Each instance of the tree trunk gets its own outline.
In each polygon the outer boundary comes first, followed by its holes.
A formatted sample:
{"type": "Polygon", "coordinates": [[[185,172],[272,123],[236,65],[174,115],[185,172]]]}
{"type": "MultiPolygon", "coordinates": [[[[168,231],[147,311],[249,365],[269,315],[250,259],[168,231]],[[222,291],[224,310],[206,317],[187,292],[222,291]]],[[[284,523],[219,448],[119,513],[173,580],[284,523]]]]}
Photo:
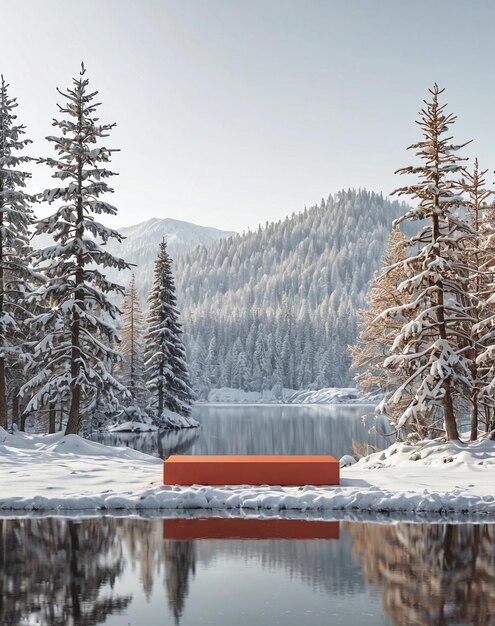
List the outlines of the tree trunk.
{"type": "Polygon", "coordinates": [[[164,406],[164,398],[163,385],[161,382],[158,389],[158,416],[161,417],[163,412],[164,406]]]}
{"type": "Polygon", "coordinates": [[[61,431],[62,431],[63,425],[64,405],[60,403],[59,404],[58,408],[59,410],[59,426],[58,430],[61,431]]]}
{"type": "Polygon", "coordinates": [[[453,402],[450,383],[448,381],[445,385],[445,395],[443,399],[443,403],[445,424],[447,440],[458,440],[459,438],[454,410],[453,406],[453,402]]]}
{"type": "Polygon", "coordinates": [[[18,388],[15,388],[14,391],[12,401],[12,424],[15,425],[13,424],[19,425],[19,392],[18,388]]]}
{"type": "Polygon", "coordinates": [[[471,419],[471,424],[470,441],[476,441],[478,437],[478,390],[475,385],[472,396],[471,419]]]}
{"type": "Polygon", "coordinates": [[[20,426],[19,430],[23,432],[25,431],[25,427],[27,416],[28,415],[24,412],[22,412],[20,418],[20,426]]]}
{"type": "MultiPolygon", "coordinates": [[[[7,396],[5,370],[5,358],[3,355],[0,359],[0,426],[6,429],[8,425],[7,396]]],[[[4,284],[3,251],[3,239],[0,234],[0,316],[3,316],[4,312],[4,284]]],[[[0,350],[4,350],[5,338],[2,333],[1,340],[0,350]]],[[[3,225],[3,212],[0,210],[0,230],[3,225]]],[[[3,200],[0,200],[0,209],[3,207],[3,200]]],[[[3,184],[0,184],[0,191],[3,191],[3,184]]]]}
{"type": "Polygon", "coordinates": [[[5,368],[5,358],[0,356],[0,427],[7,428],[8,426],[8,422],[7,415],[8,417],[7,402],[6,391],[5,368]]]}
{"type": "Polygon", "coordinates": [[[54,403],[50,403],[49,407],[48,422],[48,433],[51,434],[55,433],[55,422],[56,414],[55,405],[54,403]]]}
{"type": "Polygon", "coordinates": [[[163,373],[164,369],[163,360],[160,366],[160,382],[158,386],[158,417],[161,418],[163,412],[164,406],[164,400],[163,377],[163,373]]]}
{"type": "MultiPolygon", "coordinates": [[[[80,361],[81,357],[80,340],[80,317],[78,312],[74,308],[71,332],[71,381],[70,385],[71,393],[71,399],[67,424],[65,434],[78,434],[80,422],[80,414],[81,394],[80,385],[77,379],[80,373],[81,367],[80,361]]],[[[79,155],[78,160],[77,191],[77,207],[76,238],[82,240],[84,235],[84,220],[82,197],[83,186],[81,157],[79,155]]],[[[81,309],[84,309],[84,291],[80,288],[84,281],[84,266],[82,257],[79,252],[76,256],[75,286],[74,301],[81,309]]],[[[79,142],[82,150],[82,141],[81,137],[82,127],[82,103],[79,101],[78,120],[78,124],[79,142]]]]}
{"type": "MultiPolygon", "coordinates": [[[[68,420],[65,432],[66,435],[71,434],[78,434],[80,421],[80,385],[77,379],[80,372],[80,364],[79,360],[80,354],[80,349],[79,345],[80,337],[80,325],[78,312],[74,312],[74,319],[72,325],[71,374],[71,382],[70,386],[71,392],[71,399],[68,420]]],[[[79,302],[78,293],[77,291],[75,300],[79,302]]],[[[79,273],[79,272],[76,273],[76,277],[79,273]]]]}
{"type": "MultiPolygon", "coordinates": [[[[442,400],[444,415],[446,435],[448,440],[458,440],[459,438],[455,416],[452,394],[452,390],[450,378],[446,378],[443,382],[444,396],[442,400]]],[[[437,305],[437,317],[439,332],[441,339],[447,340],[447,328],[445,320],[444,299],[444,291],[443,282],[439,280],[437,283],[436,297],[437,305]]],[[[433,213],[432,220],[432,241],[436,243],[440,236],[439,227],[438,216],[433,213]]],[[[435,205],[438,206],[438,198],[435,198],[435,205]]],[[[438,187],[438,179],[436,183],[438,187]]]]}

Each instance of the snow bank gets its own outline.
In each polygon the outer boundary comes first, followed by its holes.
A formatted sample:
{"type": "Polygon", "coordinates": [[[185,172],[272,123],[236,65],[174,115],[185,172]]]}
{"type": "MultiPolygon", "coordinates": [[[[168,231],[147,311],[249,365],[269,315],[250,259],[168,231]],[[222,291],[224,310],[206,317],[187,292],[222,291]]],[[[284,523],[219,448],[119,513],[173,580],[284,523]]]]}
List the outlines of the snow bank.
{"type": "Polygon", "coordinates": [[[118,424],[108,427],[108,432],[117,433],[131,433],[154,432],[159,429],[155,425],[142,422],[129,421],[121,424],[118,424]]]}
{"type": "Polygon", "coordinates": [[[230,404],[243,403],[253,404],[262,403],[278,403],[280,402],[292,404],[377,404],[382,397],[377,395],[367,394],[360,395],[360,390],[356,388],[326,388],[319,390],[303,390],[299,391],[285,388],[282,391],[282,398],[276,396],[272,391],[268,390],[262,392],[249,392],[233,388],[223,387],[223,388],[211,390],[208,396],[208,403],[226,403],[230,404]]]}
{"type": "Polygon", "coordinates": [[[134,512],[150,510],[231,509],[259,512],[266,511],[342,511],[357,512],[446,513],[495,514],[494,478],[495,474],[495,442],[485,440],[469,444],[428,442],[417,445],[396,444],[385,451],[373,454],[348,467],[341,468],[341,485],[337,487],[281,487],[277,486],[173,487],[162,485],[162,462],[154,457],[130,449],[105,446],[73,435],[64,437],[60,434],[41,436],[18,433],[10,436],[0,428],[0,511],[115,511],[124,510],[134,512]]]}
{"type": "Polygon", "coordinates": [[[272,390],[264,390],[263,392],[251,391],[247,391],[226,387],[217,389],[211,390],[208,396],[208,403],[225,403],[229,404],[244,403],[248,404],[267,403],[274,403],[287,402],[292,395],[294,394],[295,390],[285,388],[281,390],[281,397],[276,395],[272,390]]]}
{"type": "Polygon", "coordinates": [[[162,419],[164,422],[164,428],[178,429],[185,428],[195,428],[200,426],[199,422],[190,416],[186,417],[171,411],[165,408],[162,412],[162,419]]]}
{"type": "Polygon", "coordinates": [[[287,401],[294,404],[376,404],[379,398],[375,395],[367,394],[360,395],[361,393],[358,388],[326,388],[318,390],[305,390],[295,392],[287,401]]]}

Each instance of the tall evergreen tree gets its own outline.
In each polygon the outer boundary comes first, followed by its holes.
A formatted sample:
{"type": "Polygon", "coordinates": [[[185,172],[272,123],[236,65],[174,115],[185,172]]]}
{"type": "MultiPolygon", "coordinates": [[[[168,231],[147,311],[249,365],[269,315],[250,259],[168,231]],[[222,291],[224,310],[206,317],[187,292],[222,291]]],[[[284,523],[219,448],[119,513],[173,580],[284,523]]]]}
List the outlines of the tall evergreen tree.
{"type": "MultiPolygon", "coordinates": [[[[491,241],[495,228],[495,223],[491,224],[491,214],[489,204],[493,191],[486,187],[486,175],[489,170],[481,170],[477,159],[475,159],[473,170],[463,167],[462,176],[458,184],[459,190],[465,194],[464,201],[467,211],[468,222],[476,236],[470,239],[466,248],[467,263],[472,269],[469,286],[469,291],[472,297],[471,315],[475,321],[470,346],[470,355],[471,374],[473,381],[471,397],[471,440],[476,440],[478,436],[479,414],[480,405],[479,398],[480,391],[486,384],[486,375],[490,368],[485,366],[490,359],[484,360],[484,367],[479,368],[478,359],[484,351],[482,345],[482,338],[479,331],[485,327],[484,321],[493,314],[493,307],[487,305],[486,301],[493,292],[490,282],[488,268],[493,265],[493,256],[495,252],[495,240],[491,241]]],[[[485,392],[482,397],[486,396],[485,392]]]]}
{"type": "Polygon", "coordinates": [[[36,318],[36,324],[43,328],[45,335],[34,350],[39,369],[23,389],[24,393],[33,394],[27,407],[35,409],[46,406],[58,398],[65,399],[70,404],[66,434],[78,433],[81,418],[105,398],[109,409],[118,405],[118,396],[125,393],[125,387],[114,378],[111,367],[120,357],[114,347],[119,339],[113,323],[119,312],[109,299],[108,294],[123,293],[122,287],[107,280],[102,269],[109,267],[123,269],[130,267],[126,262],[108,253],[103,246],[112,238],[121,240],[119,233],[101,224],[96,218],[101,214],[116,215],[117,209],[99,197],[114,190],[105,181],[116,174],[106,168],[114,150],[97,144],[106,138],[115,124],[101,124],[95,114],[99,105],[94,99],[97,93],[89,90],[83,64],[79,77],[73,80],[73,87],[59,93],[65,101],[59,108],[64,118],[52,122],[60,131],[59,136],[50,136],[46,139],[54,145],[58,157],[41,160],[56,171],[52,174],[62,185],[45,191],[42,199],[50,204],[56,201],[62,202],[55,212],[37,223],[36,234],[46,234],[54,238],[54,244],[38,251],[36,255],[46,277],[46,284],[38,293],[46,310],[36,318]]]}
{"type": "Polygon", "coordinates": [[[469,293],[469,278],[472,268],[466,267],[463,252],[473,232],[456,210],[462,203],[462,198],[454,191],[455,182],[450,178],[461,170],[461,158],[456,154],[464,145],[455,145],[448,133],[456,118],[453,114],[446,113],[439,100],[443,90],[436,85],[430,90],[431,99],[420,112],[419,125],[424,139],[410,146],[421,160],[421,165],[402,168],[396,173],[417,176],[417,182],[398,189],[395,193],[410,196],[419,203],[399,220],[421,220],[424,225],[417,236],[413,236],[408,243],[416,251],[401,264],[407,276],[398,289],[408,298],[405,304],[389,308],[383,313],[384,317],[406,314],[409,319],[396,334],[392,349],[393,354],[385,360],[385,365],[393,371],[401,370],[407,372],[407,378],[378,407],[384,411],[401,401],[407,388],[413,387],[411,398],[397,425],[399,429],[411,421],[443,419],[448,440],[458,439],[455,409],[455,398],[464,394],[472,386],[469,358],[465,351],[471,336],[469,326],[474,321],[469,314],[472,299],[469,293]]]}
{"type": "Polygon", "coordinates": [[[167,250],[166,242],[162,241],[154,270],[154,281],[148,301],[149,311],[145,344],[145,360],[148,388],[153,395],[152,406],[160,422],[163,418],[164,409],[186,416],[190,415],[192,398],[184,346],[182,340],[182,329],[179,319],[175,291],[175,284],[172,272],[172,262],[167,250]]]}
{"type": "Polygon", "coordinates": [[[132,405],[143,410],[146,403],[145,399],[146,393],[144,378],[144,320],[137,293],[134,273],[125,292],[121,307],[122,312],[121,345],[120,351],[122,356],[122,361],[119,367],[119,377],[121,381],[127,388],[131,396],[132,405]]]}
{"type": "Polygon", "coordinates": [[[24,322],[29,315],[26,297],[26,291],[28,280],[32,274],[28,261],[30,254],[30,228],[34,220],[33,214],[30,204],[32,199],[24,190],[29,173],[19,168],[32,159],[19,153],[31,142],[25,138],[25,127],[17,123],[14,111],[17,106],[17,100],[8,96],[8,87],[2,75],[0,85],[0,426],[7,428],[7,397],[11,395],[14,405],[14,415],[18,394],[18,387],[12,384],[12,389],[7,389],[6,365],[9,361],[9,369],[20,370],[20,360],[24,351],[23,344],[25,328],[24,322]]]}
{"type": "Polygon", "coordinates": [[[480,287],[477,322],[473,330],[477,348],[476,365],[477,369],[478,393],[477,399],[484,410],[484,418],[486,429],[492,433],[492,438],[495,438],[495,203],[492,198],[495,192],[482,188],[479,192],[483,203],[479,221],[479,267],[483,274],[480,279],[480,287]]]}

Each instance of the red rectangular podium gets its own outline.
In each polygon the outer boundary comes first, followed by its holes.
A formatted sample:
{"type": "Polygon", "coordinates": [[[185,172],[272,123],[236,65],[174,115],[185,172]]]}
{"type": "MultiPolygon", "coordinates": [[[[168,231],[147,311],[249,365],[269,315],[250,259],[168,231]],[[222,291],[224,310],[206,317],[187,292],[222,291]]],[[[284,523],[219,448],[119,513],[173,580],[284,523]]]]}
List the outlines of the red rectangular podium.
{"type": "Polygon", "coordinates": [[[329,456],[223,456],[210,455],[204,456],[173,455],[164,461],[164,484],[171,485],[257,485],[301,486],[310,485],[339,485],[340,471],[339,461],[333,457],[329,456]]]}

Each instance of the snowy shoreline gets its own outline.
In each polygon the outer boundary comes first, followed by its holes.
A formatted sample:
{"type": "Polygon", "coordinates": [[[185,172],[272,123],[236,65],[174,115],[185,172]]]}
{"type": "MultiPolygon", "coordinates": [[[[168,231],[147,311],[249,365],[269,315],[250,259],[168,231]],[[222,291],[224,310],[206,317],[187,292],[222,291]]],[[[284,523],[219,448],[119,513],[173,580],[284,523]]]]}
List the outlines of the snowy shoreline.
{"type": "Polygon", "coordinates": [[[162,460],[131,449],[106,446],[71,435],[65,437],[60,433],[42,436],[19,433],[10,435],[0,429],[0,515],[12,512],[19,514],[47,511],[54,513],[87,511],[141,513],[146,511],[227,510],[256,513],[288,511],[298,511],[310,515],[340,512],[373,514],[398,513],[402,515],[430,514],[495,515],[495,501],[493,486],[495,463],[495,442],[484,440],[471,444],[426,442],[420,446],[395,444],[383,452],[375,453],[355,464],[341,469],[341,485],[333,487],[230,486],[226,487],[194,486],[188,487],[162,485],[162,460]]]}
{"type": "Polygon", "coordinates": [[[449,524],[454,525],[495,523],[495,513],[429,512],[401,512],[397,511],[383,512],[332,510],[270,510],[224,509],[156,509],[132,510],[122,509],[106,510],[92,509],[36,510],[0,510],[0,520],[25,518],[34,519],[54,518],[59,519],[76,519],[80,520],[104,518],[150,520],[159,520],[179,519],[183,520],[212,518],[217,519],[252,519],[301,520],[309,522],[347,522],[383,525],[400,523],[409,524],[449,524]]]}
{"type": "Polygon", "coordinates": [[[304,390],[282,389],[281,396],[277,396],[268,390],[263,392],[249,391],[226,387],[213,389],[209,392],[207,401],[196,402],[197,405],[248,404],[253,405],[257,404],[310,405],[329,405],[342,404],[375,405],[382,399],[382,395],[370,394],[362,394],[358,388],[343,388],[335,387],[316,390],[304,390]]]}

